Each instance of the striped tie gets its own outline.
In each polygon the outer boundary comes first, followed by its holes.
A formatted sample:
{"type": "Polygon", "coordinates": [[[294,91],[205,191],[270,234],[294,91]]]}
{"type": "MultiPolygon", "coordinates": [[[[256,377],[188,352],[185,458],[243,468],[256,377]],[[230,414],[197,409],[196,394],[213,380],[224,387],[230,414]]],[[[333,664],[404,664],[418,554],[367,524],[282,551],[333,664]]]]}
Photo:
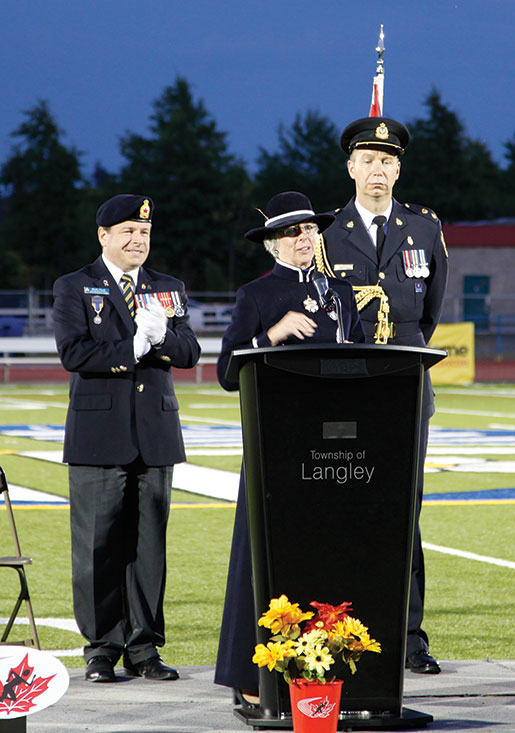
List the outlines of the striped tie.
{"type": "Polygon", "coordinates": [[[133,280],[131,276],[127,274],[123,274],[120,281],[122,288],[122,293],[130,313],[133,318],[135,314],[135,306],[133,288],[133,280]]]}

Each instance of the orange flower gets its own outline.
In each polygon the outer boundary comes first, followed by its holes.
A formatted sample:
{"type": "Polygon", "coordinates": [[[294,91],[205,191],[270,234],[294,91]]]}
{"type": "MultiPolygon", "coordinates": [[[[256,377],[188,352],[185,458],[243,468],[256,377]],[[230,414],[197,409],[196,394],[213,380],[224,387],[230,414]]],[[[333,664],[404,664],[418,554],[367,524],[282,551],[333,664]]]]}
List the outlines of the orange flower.
{"type": "Polygon", "coordinates": [[[305,632],[312,630],[314,628],[322,628],[326,630],[330,630],[334,623],[349,615],[347,611],[353,610],[350,602],[343,602],[336,606],[330,604],[313,601],[309,604],[318,610],[315,617],[307,623],[304,629],[305,632]]]}

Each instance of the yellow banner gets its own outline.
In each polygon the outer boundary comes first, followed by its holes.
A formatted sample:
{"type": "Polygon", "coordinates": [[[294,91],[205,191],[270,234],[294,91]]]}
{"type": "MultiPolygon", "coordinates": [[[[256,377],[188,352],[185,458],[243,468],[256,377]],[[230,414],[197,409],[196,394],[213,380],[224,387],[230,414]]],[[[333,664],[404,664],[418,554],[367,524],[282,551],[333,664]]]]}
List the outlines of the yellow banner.
{"type": "Polygon", "coordinates": [[[448,352],[448,357],[431,368],[431,377],[434,384],[469,384],[474,382],[475,373],[474,326],[473,322],[461,322],[463,323],[442,324],[438,325],[428,346],[435,349],[442,349],[448,352]]]}

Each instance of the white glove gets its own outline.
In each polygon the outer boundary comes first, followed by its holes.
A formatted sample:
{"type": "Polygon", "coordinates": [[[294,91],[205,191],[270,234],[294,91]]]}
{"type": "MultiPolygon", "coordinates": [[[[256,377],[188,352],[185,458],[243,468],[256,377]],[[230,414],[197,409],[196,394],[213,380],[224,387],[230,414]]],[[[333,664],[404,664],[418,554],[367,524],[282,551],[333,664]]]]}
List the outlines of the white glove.
{"type": "Polygon", "coordinates": [[[162,305],[157,300],[151,300],[147,308],[138,308],[135,316],[135,320],[137,327],[137,332],[141,332],[153,346],[162,344],[165,338],[168,319],[162,305]]]}
{"type": "Polygon", "coordinates": [[[133,346],[135,361],[136,363],[140,361],[143,356],[151,350],[151,344],[143,330],[141,330],[138,328],[133,338],[133,346]]]}

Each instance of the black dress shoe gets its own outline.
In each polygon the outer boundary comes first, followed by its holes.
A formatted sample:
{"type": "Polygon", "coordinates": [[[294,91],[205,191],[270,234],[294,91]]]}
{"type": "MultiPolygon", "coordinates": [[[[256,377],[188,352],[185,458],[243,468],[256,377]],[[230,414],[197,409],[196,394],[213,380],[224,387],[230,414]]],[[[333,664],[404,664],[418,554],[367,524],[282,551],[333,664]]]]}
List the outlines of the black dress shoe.
{"type": "Polygon", "coordinates": [[[137,663],[132,663],[124,656],[124,668],[129,676],[141,676],[147,679],[156,680],[177,680],[179,676],[178,672],[173,668],[165,665],[159,656],[154,656],[137,663]]]}
{"type": "Polygon", "coordinates": [[[89,681],[95,682],[112,683],[116,681],[114,670],[114,665],[110,657],[103,655],[91,658],[88,662],[85,674],[85,679],[89,681]]]}
{"type": "Polygon", "coordinates": [[[418,650],[407,657],[405,667],[415,673],[430,674],[437,674],[441,672],[440,667],[435,659],[427,652],[423,650],[418,650]]]}
{"type": "Polygon", "coordinates": [[[238,688],[233,688],[233,699],[235,705],[240,705],[246,709],[257,709],[260,707],[258,702],[253,702],[247,698],[247,694],[252,697],[259,698],[257,691],[244,691],[238,688]]]}

